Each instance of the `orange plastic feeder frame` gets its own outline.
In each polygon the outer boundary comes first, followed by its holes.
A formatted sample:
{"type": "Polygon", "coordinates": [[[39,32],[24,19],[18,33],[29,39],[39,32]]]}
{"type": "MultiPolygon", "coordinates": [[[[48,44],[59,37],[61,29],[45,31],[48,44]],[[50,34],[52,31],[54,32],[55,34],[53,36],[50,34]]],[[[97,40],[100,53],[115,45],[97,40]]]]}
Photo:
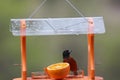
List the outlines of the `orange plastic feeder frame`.
{"type": "Polygon", "coordinates": [[[14,36],[20,36],[21,42],[21,74],[21,78],[15,78],[12,80],[52,80],[48,78],[44,79],[32,79],[31,77],[27,77],[26,54],[26,36],[37,35],[69,35],[87,34],[88,36],[88,76],[78,77],[66,78],[63,80],[103,80],[103,78],[98,76],[95,76],[95,70],[94,53],[94,34],[100,34],[105,32],[104,24],[103,19],[102,17],[87,17],[88,22],[84,20],[86,19],[80,18],[61,18],[45,19],[12,19],[11,21],[12,25],[12,29],[11,30],[14,36]],[[36,28],[35,26],[39,26],[37,27],[36,31],[29,29],[31,27],[36,28]],[[67,23],[68,25],[65,24],[67,23]],[[62,28],[61,26],[62,24],[62,28]],[[76,27],[77,26],[79,27],[76,27]]]}
{"type": "Polygon", "coordinates": [[[51,80],[50,78],[45,78],[43,79],[43,76],[40,76],[39,79],[32,79],[31,77],[27,77],[26,54],[26,36],[46,35],[72,35],[87,34],[88,38],[88,75],[86,76],[80,77],[80,75],[79,75],[75,77],[67,77],[63,80],[103,80],[103,78],[98,76],[95,76],[95,72],[94,55],[94,34],[100,34],[105,32],[104,21],[103,22],[103,17],[84,17],[84,16],[69,0],[65,0],[71,7],[72,8],[81,16],[83,17],[81,19],[80,17],[74,18],[49,18],[35,19],[31,19],[32,16],[38,12],[38,11],[43,5],[47,0],[43,0],[43,1],[39,7],[32,13],[28,19],[11,19],[11,27],[12,25],[11,31],[14,36],[20,36],[21,42],[21,74],[21,78],[16,78],[12,80],[51,80]]]}

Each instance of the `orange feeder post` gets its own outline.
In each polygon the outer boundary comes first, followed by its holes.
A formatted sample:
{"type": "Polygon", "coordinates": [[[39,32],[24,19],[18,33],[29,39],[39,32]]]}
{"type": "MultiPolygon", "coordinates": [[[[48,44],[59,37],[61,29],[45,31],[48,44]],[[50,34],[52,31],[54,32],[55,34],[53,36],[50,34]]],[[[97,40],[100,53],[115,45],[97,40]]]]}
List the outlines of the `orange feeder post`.
{"type": "Polygon", "coordinates": [[[92,18],[89,18],[88,21],[89,24],[88,33],[89,31],[88,36],[88,76],[89,80],[95,80],[95,72],[94,59],[94,34],[93,33],[94,23],[92,18]]]}
{"type": "Polygon", "coordinates": [[[21,37],[20,35],[21,43],[21,63],[22,71],[21,72],[22,80],[27,80],[27,75],[26,62],[26,35],[25,37],[26,29],[26,24],[25,20],[21,20],[20,22],[21,26],[21,37]]]}

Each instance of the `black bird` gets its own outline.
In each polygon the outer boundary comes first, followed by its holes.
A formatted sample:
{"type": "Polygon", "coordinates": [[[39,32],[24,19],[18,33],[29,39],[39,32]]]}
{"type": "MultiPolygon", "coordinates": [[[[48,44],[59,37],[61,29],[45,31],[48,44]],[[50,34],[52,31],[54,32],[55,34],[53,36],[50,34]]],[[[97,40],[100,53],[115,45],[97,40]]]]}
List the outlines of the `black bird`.
{"type": "Polygon", "coordinates": [[[63,62],[66,62],[70,64],[70,71],[72,71],[74,75],[78,75],[77,68],[78,70],[77,64],[74,58],[70,56],[70,55],[72,51],[66,50],[64,50],[63,53],[63,62]]]}

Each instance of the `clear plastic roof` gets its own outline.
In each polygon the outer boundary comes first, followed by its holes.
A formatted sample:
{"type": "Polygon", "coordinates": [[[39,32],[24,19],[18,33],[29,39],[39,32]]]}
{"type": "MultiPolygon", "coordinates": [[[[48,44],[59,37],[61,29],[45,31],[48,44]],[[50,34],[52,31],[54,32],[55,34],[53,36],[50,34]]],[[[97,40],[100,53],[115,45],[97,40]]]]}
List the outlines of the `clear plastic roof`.
{"type": "MultiPolygon", "coordinates": [[[[28,36],[43,35],[72,35],[87,34],[92,33],[96,34],[100,34],[105,32],[104,21],[103,22],[103,17],[91,17],[92,18],[94,23],[94,27],[92,32],[88,31],[89,27],[89,24],[87,20],[90,17],[83,18],[84,17],[80,18],[82,17],[79,17],[75,18],[48,18],[32,19],[24,19],[26,23],[26,31],[25,35],[28,36]]],[[[21,35],[20,31],[21,23],[20,24],[21,19],[11,19],[11,32],[12,32],[14,36],[19,36],[21,35]]]]}

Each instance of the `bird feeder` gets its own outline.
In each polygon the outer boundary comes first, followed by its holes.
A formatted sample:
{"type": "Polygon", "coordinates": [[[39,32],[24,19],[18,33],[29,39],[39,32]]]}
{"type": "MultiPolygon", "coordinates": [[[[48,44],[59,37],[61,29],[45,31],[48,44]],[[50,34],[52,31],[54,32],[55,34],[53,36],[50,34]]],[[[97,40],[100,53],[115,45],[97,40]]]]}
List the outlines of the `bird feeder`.
{"type": "Polygon", "coordinates": [[[14,36],[20,36],[21,41],[20,45],[21,43],[21,78],[16,78],[12,80],[52,80],[49,78],[40,79],[42,78],[36,79],[32,79],[31,77],[27,77],[27,68],[26,63],[27,65],[26,58],[26,36],[39,36],[50,35],[48,36],[57,35],[74,35],[85,34],[89,37],[87,38],[88,40],[88,75],[81,77],[65,78],[65,80],[103,80],[103,78],[98,76],[95,76],[95,71],[94,54],[94,34],[100,34],[105,33],[105,29],[104,24],[103,17],[78,17],[74,18],[43,18],[35,19],[31,18],[23,19],[11,19],[11,31],[14,36]]]}

